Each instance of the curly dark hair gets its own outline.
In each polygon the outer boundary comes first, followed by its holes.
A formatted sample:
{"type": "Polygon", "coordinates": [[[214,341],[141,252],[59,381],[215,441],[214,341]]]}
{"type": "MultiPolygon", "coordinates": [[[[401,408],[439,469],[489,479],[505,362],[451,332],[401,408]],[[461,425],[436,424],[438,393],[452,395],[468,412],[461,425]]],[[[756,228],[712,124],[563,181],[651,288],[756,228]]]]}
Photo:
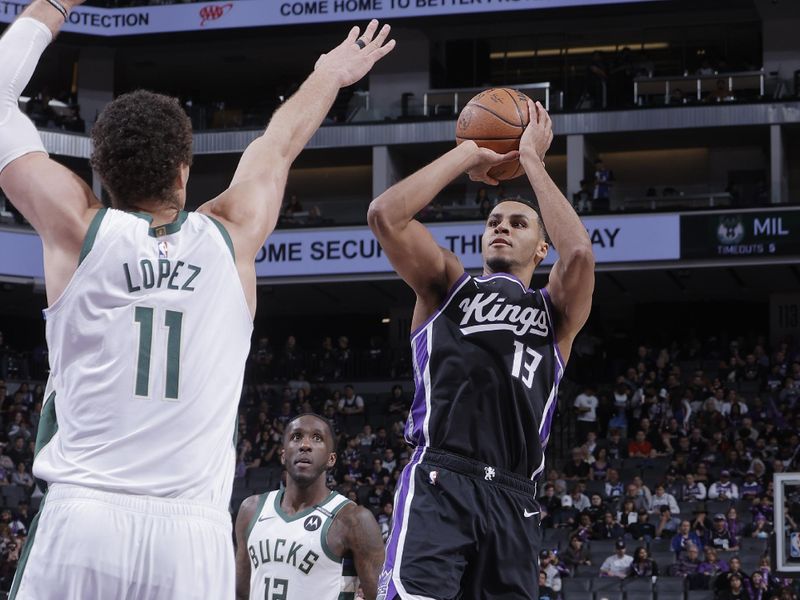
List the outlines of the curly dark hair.
{"type": "Polygon", "coordinates": [[[180,208],[175,189],[175,181],[182,165],[192,166],[192,135],[191,122],[176,98],[141,90],[137,90],[120,96],[106,106],[90,132],[94,148],[90,161],[92,168],[96,170],[116,207],[125,210],[138,209],[137,202],[156,199],[180,208]]]}

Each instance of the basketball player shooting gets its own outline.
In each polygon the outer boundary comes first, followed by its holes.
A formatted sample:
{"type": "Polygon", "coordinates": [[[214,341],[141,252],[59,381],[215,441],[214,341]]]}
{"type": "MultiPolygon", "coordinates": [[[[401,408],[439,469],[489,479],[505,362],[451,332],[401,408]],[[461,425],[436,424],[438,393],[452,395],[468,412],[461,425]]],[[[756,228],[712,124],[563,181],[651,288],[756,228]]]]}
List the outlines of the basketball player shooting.
{"type": "Polygon", "coordinates": [[[411,339],[416,391],[406,429],[406,438],[416,449],[400,480],[395,499],[395,515],[379,587],[379,599],[469,599],[524,600],[537,598],[537,561],[540,539],[536,481],[542,474],[558,386],[575,337],[589,316],[594,282],[594,257],[585,227],[547,173],[543,161],[553,137],[550,117],[541,105],[528,102],[531,119],[521,138],[519,150],[502,155],[467,141],[393,187],[370,203],[368,222],[397,272],[416,293],[411,339]],[[494,167],[519,158],[539,203],[539,212],[523,201],[501,200],[489,215],[482,238],[483,275],[470,277],[455,254],[438,246],[429,231],[414,218],[447,184],[466,171],[474,181],[498,184],[488,173],[494,167]],[[559,255],[544,289],[529,289],[533,272],[548,252],[545,227],[559,255]]]}
{"type": "Polygon", "coordinates": [[[326,487],[326,472],[335,465],[334,436],[328,421],[318,415],[304,414],[290,421],[285,430],[281,461],[287,471],[286,488],[247,498],[242,504],[236,522],[237,550],[236,560],[237,600],[276,598],[288,600],[353,600],[360,582],[367,600],[375,600],[378,576],[384,559],[384,546],[380,530],[371,512],[326,487]]]}
{"type": "Polygon", "coordinates": [[[342,43],[321,58],[298,92],[275,113],[266,131],[245,150],[229,188],[191,214],[183,211],[191,159],[192,127],[176,99],[139,91],[117,98],[104,109],[92,131],[92,163],[110,196],[112,208],[105,208],[78,176],[48,158],[36,128],[18,109],[18,100],[41,56],[78,1],[34,0],[0,38],[0,187],[42,238],[47,301],[46,331],[51,375],[39,428],[33,472],[50,486],[20,559],[10,598],[43,600],[231,598],[236,586],[229,506],[235,462],[235,422],[256,305],[255,256],[276,225],[289,168],[330,110],[339,89],[360,80],[394,45],[387,28],[371,22],[360,38],[356,27],[342,43]]]}

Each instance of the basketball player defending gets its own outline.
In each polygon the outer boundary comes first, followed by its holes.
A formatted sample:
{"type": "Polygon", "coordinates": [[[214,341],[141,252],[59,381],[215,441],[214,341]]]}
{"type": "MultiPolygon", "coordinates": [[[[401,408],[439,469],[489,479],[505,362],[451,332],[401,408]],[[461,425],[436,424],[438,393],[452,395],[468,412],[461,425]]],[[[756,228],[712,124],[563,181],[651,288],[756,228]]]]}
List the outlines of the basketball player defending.
{"type": "Polygon", "coordinates": [[[235,591],[235,576],[229,505],[235,459],[234,426],[256,305],[255,255],[275,226],[290,165],[325,117],[341,87],[361,79],[376,61],[391,50],[387,29],[372,21],[360,39],[355,27],[345,41],[321,58],[298,92],[277,111],[265,133],[245,150],[229,189],[191,214],[184,212],[192,142],[191,126],[177,100],[142,91],[122,96],[107,106],[94,126],[92,162],[111,198],[112,209],[105,208],[80,178],[48,157],[34,126],[16,105],[41,55],[76,2],[34,0],[0,40],[0,187],[42,237],[48,308],[45,312],[51,374],[39,428],[33,473],[51,486],[22,555],[10,594],[11,598],[46,600],[231,598],[235,591]]]}
{"type": "Polygon", "coordinates": [[[378,597],[384,599],[486,599],[520,600],[537,598],[537,560],[540,537],[535,481],[542,475],[557,389],[574,338],[589,316],[594,280],[594,259],[586,229],[545,170],[543,160],[552,140],[551,120],[542,105],[529,103],[532,118],[521,139],[519,157],[538,200],[540,214],[526,203],[509,200],[499,202],[488,218],[482,238],[483,276],[471,277],[454,254],[438,246],[427,229],[413,218],[451,181],[466,171],[473,180],[497,184],[487,173],[491,167],[518,156],[516,152],[500,155],[467,141],[373,200],[367,220],[398,273],[416,292],[411,338],[416,390],[406,429],[407,440],[417,447],[399,482],[395,500],[395,519],[386,550],[378,597]],[[533,271],[548,253],[545,226],[559,255],[544,289],[529,289],[533,271]]]}
{"type": "Polygon", "coordinates": [[[288,600],[353,600],[360,580],[367,600],[375,600],[377,583],[384,556],[384,543],[373,514],[326,487],[326,472],[335,465],[334,436],[327,421],[313,413],[297,416],[286,427],[281,461],[287,471],[286,488],[250,497],[243,502],[236,521],[237,551],[236,560],[237,600],[276,598],[288,600]]]}

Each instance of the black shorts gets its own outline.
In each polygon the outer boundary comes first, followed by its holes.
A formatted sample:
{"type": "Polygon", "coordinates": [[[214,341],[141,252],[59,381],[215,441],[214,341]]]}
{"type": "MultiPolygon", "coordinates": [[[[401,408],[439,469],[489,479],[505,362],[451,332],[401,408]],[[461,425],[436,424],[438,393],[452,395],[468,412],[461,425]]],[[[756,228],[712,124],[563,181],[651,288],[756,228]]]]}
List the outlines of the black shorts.
{"type": "Polygon", "coordinates": [[[469,459],[429,448],[417,448],[402,474],[395,496],[394,522],[386,547],[386,557],[378,588],[378,600],[410,599],[457,600],[538,600],[538,554],[541,540],[539,507],[534,482],[524,477],[469,459]]]}

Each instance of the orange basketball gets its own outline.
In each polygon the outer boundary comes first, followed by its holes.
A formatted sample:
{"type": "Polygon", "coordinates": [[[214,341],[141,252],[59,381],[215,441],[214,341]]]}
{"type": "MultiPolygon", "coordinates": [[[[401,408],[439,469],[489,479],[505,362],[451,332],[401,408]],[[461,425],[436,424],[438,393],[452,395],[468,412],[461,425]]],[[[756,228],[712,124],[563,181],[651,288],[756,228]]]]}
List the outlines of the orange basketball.
{"type": "MultiPolygon", "coordinates": [[[[521,136],[529,122],[529,112],[527,102],[527,96],[520,91],[508,88],[492,88],[479,93],[466,104],[459,115],[456,128],[456,143],[471,139],[478,145],[502,154],[518,149],[521,136]]],[[[524,174],[518,159],[492,168],[487,174],[498,180],[509,180],[524,174]]]]}

